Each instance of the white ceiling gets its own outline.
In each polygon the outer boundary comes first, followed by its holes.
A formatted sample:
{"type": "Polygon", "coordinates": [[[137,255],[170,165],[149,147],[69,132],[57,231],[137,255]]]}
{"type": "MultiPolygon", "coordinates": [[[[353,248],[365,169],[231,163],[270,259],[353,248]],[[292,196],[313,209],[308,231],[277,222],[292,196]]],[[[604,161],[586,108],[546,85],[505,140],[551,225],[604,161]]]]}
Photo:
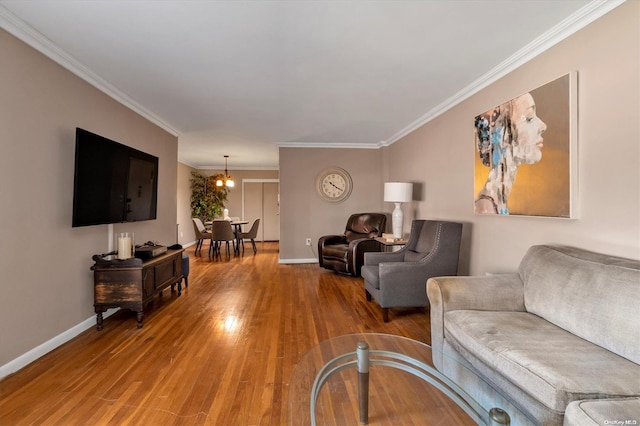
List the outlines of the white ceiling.
{"type": "Polygon", "coordinates": [[[557,0],[291,1],[54,0],[46,1],[0,0],[0,24],[7,30],[162,127],[179,136],[178,160],[196,168],[223,167],[225,154],[229,155],[229,169],[278,168],[278,146],[325,146],[373,148],[389,144],[618,5],[621,1],[557,0]]]}

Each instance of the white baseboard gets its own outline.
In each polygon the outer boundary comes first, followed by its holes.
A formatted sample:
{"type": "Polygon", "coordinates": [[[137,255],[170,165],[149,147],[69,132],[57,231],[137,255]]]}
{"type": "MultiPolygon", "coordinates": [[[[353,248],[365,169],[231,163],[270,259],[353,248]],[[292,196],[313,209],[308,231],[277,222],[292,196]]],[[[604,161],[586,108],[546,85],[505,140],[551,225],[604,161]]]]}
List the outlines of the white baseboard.
{"type": "MultiPolygon", "coordinates": [[[[23,368],[32,362],[77,336],[78,335],[88,329],[95,326],[95,315],[78,324],[29,351],[4,365],[0,366],[0,379],[5,377],[23,368]]],[[[278,264],[291,264],[318,263],[317,258],[309,258],[305,259],[280,259],[278,264]]],[[[103,313],[103,318],[106,318],[115,313],[119,309],[110,309],[103,313]]],[[[185,248],[194,245],[195,241],[182,246],[185,248]]]]}
{"type": "MultiPolygon", "coordinates": [[[[96,319],[94,315],[42,344],[15,359],[0,367],[0,379],[1,379],[21,369],[42,356],[65,343],[91,327],[95,327],[96,319]]],[[[120,309],[109,309],[103,313],[103,319],[108,317],[120,309]]]]}
{"type": "Polygon", "coordinates": [[[316,258],[309,258],[305,259],[279,259],[279,264],[292,264],[311,263],[318,263],[318,259],[316,258]]]}

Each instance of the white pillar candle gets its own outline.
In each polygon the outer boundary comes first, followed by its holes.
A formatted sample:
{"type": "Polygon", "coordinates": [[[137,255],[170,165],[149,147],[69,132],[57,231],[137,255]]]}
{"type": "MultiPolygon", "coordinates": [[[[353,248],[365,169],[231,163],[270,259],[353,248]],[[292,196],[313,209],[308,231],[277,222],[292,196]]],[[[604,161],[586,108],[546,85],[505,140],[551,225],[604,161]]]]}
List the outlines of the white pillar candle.
{"type": "Polygon", "coordinates": [[[119,236],[118,241],[118,259],[123,259],[121,260],[127,259],[131,257],[131,239],[126,233],[119,236]]]}

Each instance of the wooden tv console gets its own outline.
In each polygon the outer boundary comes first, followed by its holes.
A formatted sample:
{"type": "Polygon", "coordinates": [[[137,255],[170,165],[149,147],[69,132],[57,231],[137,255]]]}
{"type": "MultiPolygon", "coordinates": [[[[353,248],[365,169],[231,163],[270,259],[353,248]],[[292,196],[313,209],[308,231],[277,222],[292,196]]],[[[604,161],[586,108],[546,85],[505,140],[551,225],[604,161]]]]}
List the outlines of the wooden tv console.
{"type": "Polygon", "coordinates": [[[137,313],[137,327],[142,329],[143,321],[143,308],[157,295],[170,285],[172,292],[176,283],[178,287],[178,296],[181,296],[183,274],[182,267],[182,249],[177,250],[168,250],[167,253],[144,261],[136,258],[124,260],[106,260],[100,256],[93,256],[95,263],[91,268],[94,272],[94,306],[96,314],[97,330],[102,330],[103,312],[110,308],[128,308],[137,313]]]}

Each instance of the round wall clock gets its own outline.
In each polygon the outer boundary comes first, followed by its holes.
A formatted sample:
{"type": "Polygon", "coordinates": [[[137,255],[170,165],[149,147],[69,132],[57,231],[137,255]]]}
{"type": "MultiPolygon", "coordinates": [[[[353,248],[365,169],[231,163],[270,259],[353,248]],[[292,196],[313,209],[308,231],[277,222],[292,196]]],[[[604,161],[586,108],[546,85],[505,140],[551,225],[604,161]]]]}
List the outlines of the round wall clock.
{"type": "Polygon", "coordinates": [[[330,202],[342,202],[350,196],[352,189],[352,178],[346,170],[336,167],[331,167],[322,171],[318,176],[316,182],[316,189],[321,198],[330,202]]]}

